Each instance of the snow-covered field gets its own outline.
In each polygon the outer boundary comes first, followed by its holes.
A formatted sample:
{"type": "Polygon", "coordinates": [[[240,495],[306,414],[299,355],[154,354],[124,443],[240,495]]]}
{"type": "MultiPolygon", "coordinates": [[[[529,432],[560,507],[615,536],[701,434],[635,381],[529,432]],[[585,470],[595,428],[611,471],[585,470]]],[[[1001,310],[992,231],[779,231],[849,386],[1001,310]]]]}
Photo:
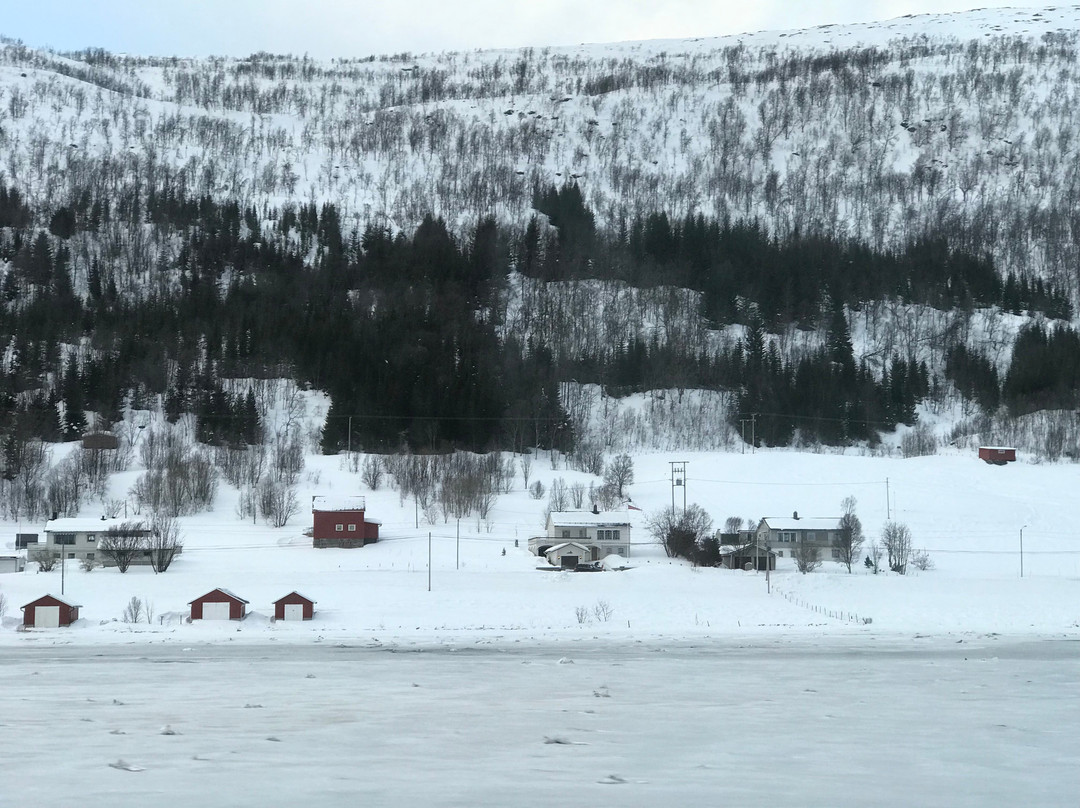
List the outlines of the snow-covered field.
{"type": "MultiPolygon", "coordinates": [[[[367,491],[340,457],[309,456],[299,495],[361,493],[367,498],[368,516],[383,521],[380,543],[358,550],[314,550],[307,535],[311,515],[303,510],[281,530],[241,520],[235,514],[235,491],[222,484],[214,511],[181,520],[185,551],[165,575],[134,566],[125,576],[110,568],[84,572],[72,561],[63,572],[0,575],[8,605],[0,646],[145,641],[179,643],[222,637],[307,643],[316,637],[487,641],[495,635],[524,639],[559,638],[590,633],[621,639],[788,633],[915,633],[994,632],[1025,635],[1075,632],[1080,624],[1080,506],[1080,467],[1022,461],[1003,467],[984,465],[969,452],[905,459],[760,450],[756,453],[637,454],[631,496],[642,511],[627,511],[632,524],[631,570],[591,575],[539,571],[526,548],[528,537],[542,533],[544,501],[531,499],[518,478],[512,493],[500,495],[488,519],[460,522],[436,518],[433,524],[393,490],[367,491]],[[687,502],[701,504],[719,527],[728,516],[839,516],[841,499],[852,494],[869,543],[889,518],[909,525],[915,547],[928,550],[935,569],[903,576],[871,574],[860,564],[851,576],[830,560],[809,576],[798,575],[788,558],[781,559],[769,592],[763,575],[692,567],[666,558],[645,529],[645,516],[672,503],[671,460],[687,461],[687,502]],[[59,595],[62,584],[66,598],[83,606],[79,623],[70,629],[32,637],[16,630],[22,605],[47,592],[59,595]],[[252,616],[237,627],[183,624],[189,601],[220,585],[251,601],[252,616]],[[316,620],[302,625],[271,624],[271,603],[294,589],[318,601],[316,620]],[[132,595],[153,605],[153,624],[128,625],[118,620],[132,595]],[[576,607],[593,609],[599,600],[612,607],[610,620],[578,623],[576,607]],[[1023,579],[1020,575],[1020,529],[1024,531],[1023,579]]],[[[596,477],[551,465],[544,454],[534,459],[531,480],[599,483],[596,477]]],[[[41,525],[0,525],[0,551],[13,546],[15,532],[40,531],[41,525]]],[[[139,472],[118,475],[113,487],[120,496],[139,472]]]]}
{"type": "MultiPolygon", "coordinates": [[[[0,635],[0,732],[10,746],[0,762],[0,805],[140,805],[191,796],[204,804],[443,805],[653,805],[670,798],[687,805],[1074,805],[1080,749],[1080,556],[1077,466],[1028,462],[993,468],[962,452],[907,460],[760,450],[754,453],[636,454],[631,570],[588,574],[539,571],[524,546],[540,529],[545,500],[532,500],[519,479],[485,521],[448,522],[431,523],[392,490],[367,491],[341,457],[309,456],[300,495],[362,493],[383,540],[360,550],[313,550],[306,511],[278,530],[235,517],[235,493],[223,485],[213,512],[181,520],[185,551],[168,572],[65,569],[64,596],[82,605],[82,620],[68,629],[17,631],[21,605],[61,587],[61,572],[0,575],[8,610],[0,635]],[[837,515],[843,498],[854,494],[868,538],[876,537],[887,517],[906,523],[936,568],[903,576],[845,571],[831,561],[804,577],[785,558],[774,575],[691,567],[665,558],[647,535],[643,515],[671,504],[670,461],[687,461],[687,501],[701,504],[720,526],[727,516],[837,515]],[[242,622],[184,622],[187,602],[219,585],[250,600],[252,615],[242,622]],[[318,601],[316,618],[304,624],[270,622],[271,602],[295,588],[318,601]],[[154,605],[152,623],[126,624],[118,618],[133,594],[154,605]],[[1024,528],[1024,577],[1020,578],[1019,529],[1024,528]]],[[[597,480],[536,457],[531,479],[597,480]]],[[[40,526],[8,524],[0,543],[40,526]]],[[[139,472],[115,480],[119,495],[139,472]]]]}

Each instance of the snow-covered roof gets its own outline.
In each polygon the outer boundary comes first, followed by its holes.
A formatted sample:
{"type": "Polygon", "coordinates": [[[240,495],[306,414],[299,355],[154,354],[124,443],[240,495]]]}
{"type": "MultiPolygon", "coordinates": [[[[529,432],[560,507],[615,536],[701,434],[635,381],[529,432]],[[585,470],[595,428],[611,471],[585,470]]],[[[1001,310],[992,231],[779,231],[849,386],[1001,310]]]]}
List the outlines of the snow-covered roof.
{"type": "Polygon", "coordinates": [[[748,544],[743,545],[721,545],[719,548],[720,555],[757,554],[765,554],[776,555],[776,552],[768,549],[760,545],[748,544]]]}
{"type": "Polygon", "coordinates": [[[286,595],[274,601],[274,605],[275,604],[293,595],[295,595],[311,603],[316,603],[315,600],[299,592],[294,590],[286,595]]]}
{"type": "Polygon", "coordinates": [[[797,518],[789,516],[787,517],[765,517],[762,521],[767,523],[770,529],[791,531],[796,530],[838,530],[840,517],[801,517],[797,518]]]}
{"type": "Polygon", "coordinates": [[[563,542],[547,549],[544,555],[555,552],[567,547],[576,547],[587,552],[591,552],[589,547],[575,542],[563,542]]]}
{"type": "Polygon", "coordinates": [[[209,595],[215,592],[220,592],[242,603],[247,604],[250,602],[227,589],[222,587],[217,587],[192,601],[188,602],[188,605],[205,598],[209,595]]]}
{"type": "Polygon", "coordinates": [[[597,513],[583,510],[579,511],[553,512],[549,516],[550,523],[555,526],[589,526],[612,525],[630,525],[630,519],[626,511],[605,511],[597,513]]]}
{"type": "Polygon", "coordinates": [[[366,506],[366,500],[364,496],[352,495],[332,495],[328,496],[312,496],[312,511],[349,511],[364,510],[366,506]]]}
{"type": "MultiPolygon", "coordinates": [[[[47,521],[45,525],[44,531],[54,533],[103,532],[126,523],[130,525],[142,522],[137,519],[107,519],[84,517],[71,517],[69,518],[60,518],[47,521]]],[[[146,529],[145,523],[141,528],[146,529]]]]}
{"type": "Polygon", "coordinates": [[[55,600],[71,608],[81,608],[80,604],[71,603],[63,598],[50,594],[46,594],[24,605],[19,609],[24,609],[39,602],[48,598],[55,600]]]}

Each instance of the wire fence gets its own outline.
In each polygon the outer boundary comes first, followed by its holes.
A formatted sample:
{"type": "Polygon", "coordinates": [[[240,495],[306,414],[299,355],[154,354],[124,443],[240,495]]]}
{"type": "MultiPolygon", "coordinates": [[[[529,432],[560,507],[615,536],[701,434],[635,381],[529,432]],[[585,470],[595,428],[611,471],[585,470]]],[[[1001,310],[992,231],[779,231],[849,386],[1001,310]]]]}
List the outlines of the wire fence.
{"type": "Polygon", "coordinates": [[[792,604],[829,618],[859,625],[870,625],[873,621],[871,617],[860,615],[858,613],[845,610],[833,609],[806,601],[797,596],[774,587],[774,591],[792,604]]]}

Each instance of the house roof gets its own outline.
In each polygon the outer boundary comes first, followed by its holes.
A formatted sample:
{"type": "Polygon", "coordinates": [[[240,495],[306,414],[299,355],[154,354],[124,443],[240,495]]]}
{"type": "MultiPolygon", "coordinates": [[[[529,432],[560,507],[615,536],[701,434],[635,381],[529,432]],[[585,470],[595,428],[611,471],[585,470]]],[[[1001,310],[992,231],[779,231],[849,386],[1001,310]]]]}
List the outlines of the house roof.
{"type": "Polygon", "coordinates": [[[221,587],[219,587],[209,591],[200,597],[188,602],[188,605],[197,601],[202,600],[215,592],[220,592],[231,598],[244,604],[248,604],[250,602],[245,599],[240,597],[229,590],[221,587]]]}
{"type": "Polygon", "coordinates": [[[295,590],[278,599],[273,602],[275,605],[280,602],[293,595],[295,595],[313,604],[317,602],[312,599],[295,590]]]}
{"type": "Polygon", "coordinates": [[[720,545],[719,552],[721,556],[734,555],[776,555],[775,551],[751,543],[744,545],[720,545]]]}
{"type": "Polygon", "coordinates": [[[24,605],[20,609],[25,610],[27,607],[35,605],[46,599],[51,599],[59,602],[70,608],[81,608],[80,604],[71,603],[60,597],[50,594],[46,594],[24,605]]]}
{"type": "Polygon", "coordinates": [[[596,513],[589,511],[583,510],[578,511],[552,512],[549,516],[550,524],[557,527],[565,526],[569,527],[588,526],[604,526],[608,525],[629,526],[630,520],[626,511],[607,511],[596,513]]]}
{"type": "Polygon", "coordinates": [[[312,511],[361,511],[366,509],[366,497],[356,495],[343,495],[327,496],[321,495],[312,497],[312,511]]]}
{"type": "Polygon", "coordinates": [[[567,547],[576,547],[587,552],[591,552],[590,548],[582,544],[575,542],[564,542],[548,548],[545,554],[557,551],[567,547]]]}
{"type": "Polygon", "coordinates": [[[68,518],[60,518],[47,521],[44,528],[44,532],[103,532],[126,523],[130,525],[139,523],[143,529],[147,529],[142,520],[134,519],[121,519],[117,518],[107,519],[84,517],[70,517],[68,518]]]}
{"type": "Polygon", "coordinates": [[[786,517],[766,517],[761,521],[766,523],[770,529],[787,531],[802,530],[835,530],[839,528],[840,517],[802,517],[796,518],[790,516],[786,517]]]}

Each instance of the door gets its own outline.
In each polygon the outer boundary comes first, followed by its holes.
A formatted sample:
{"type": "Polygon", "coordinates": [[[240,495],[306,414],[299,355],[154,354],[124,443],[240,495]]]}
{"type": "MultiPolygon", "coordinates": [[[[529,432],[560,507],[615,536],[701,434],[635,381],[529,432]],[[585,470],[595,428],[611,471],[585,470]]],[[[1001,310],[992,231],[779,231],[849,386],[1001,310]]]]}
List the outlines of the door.
{"type": "Polygon", "coordinates": [[[203,605],[203,619],[208,620],[229,620],[231,605],[229,602],[205,602],[203,605]]]}
{"type": "Polygon", "coordinates": [[[42,628],[54,628],[59,627],[59,606],[37,606],[35,609],[35,627],[42,628]]]}
{"type": "Polygon", "coordinates": [[[286,621],[293,620],[304,620],[303,608],[303,604],[288,604],[284,604],[284,618],[286,621]]]}

